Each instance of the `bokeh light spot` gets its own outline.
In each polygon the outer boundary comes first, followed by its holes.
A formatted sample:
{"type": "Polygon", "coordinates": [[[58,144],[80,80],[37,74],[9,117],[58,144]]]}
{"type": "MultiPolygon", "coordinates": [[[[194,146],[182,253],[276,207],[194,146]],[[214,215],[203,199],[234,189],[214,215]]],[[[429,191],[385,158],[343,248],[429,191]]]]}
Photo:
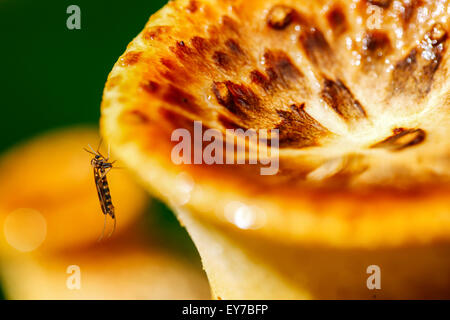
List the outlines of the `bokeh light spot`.
{"type": "Polygon", "coordinates": [[[258,208],[254,206],[248,206],[238,201],[234,201],[227,204],[224,209],[225,216],[227,220],[237,226],[238,228],[246,230],[247,229],[257,229],[261,227],[265,222],[265,214],[258,208]]]}
{"type": "Polygon", "coordinates": [[[181,172],[181,173],[177,175],[176,180],[174,187],[175,193],[175,200],[176,204],[180,205],[184,205],[188,203],[191,197],[192,192],[195,186],[194,180],[193,179],[189,174],[185,172],[181,172]]]}
{"type": "Polygon", "coordinates": [[[47,233],[47,224],[45,219],[41,213],[33,209],[23,208],[11,212],[6,218],[4,222],[4,232],[6,240],[10,246],[21,252],[29,252],[35,250],[42,244],[46,237],[47,233]]]}

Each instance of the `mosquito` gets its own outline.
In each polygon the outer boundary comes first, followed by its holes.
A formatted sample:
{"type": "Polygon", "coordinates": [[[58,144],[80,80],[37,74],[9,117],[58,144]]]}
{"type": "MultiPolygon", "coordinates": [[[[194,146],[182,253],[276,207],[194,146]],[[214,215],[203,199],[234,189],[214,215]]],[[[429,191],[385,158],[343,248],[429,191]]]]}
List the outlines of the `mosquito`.
{"type": "Polygon", "coordinates": [[[108,146],[108,155],[109,156],[105,157],[99,152],[102,141],[100,141],[97,151],[96,151],[88,144],[90,150],[84,148],[84,150],[94,156],[91,160],[91,164],[93,168],[94,172],[94,177],[98,195],[102,211],[105,217],[104,222],[103,230],[101,235],[98,241],[99,241],[103,238],[106,227],[106,222],[108,214],[113,220],[114,224],[113,230],[109,233],[108,238],[113,234],[116,228],[116,223],[115,210],[113,205],[111,199],[110,191],[107,179],[107,175],[109,171],[113,168],[113,164],[117,161],[109,162],[110,156],[110,149],[108,146]]]}

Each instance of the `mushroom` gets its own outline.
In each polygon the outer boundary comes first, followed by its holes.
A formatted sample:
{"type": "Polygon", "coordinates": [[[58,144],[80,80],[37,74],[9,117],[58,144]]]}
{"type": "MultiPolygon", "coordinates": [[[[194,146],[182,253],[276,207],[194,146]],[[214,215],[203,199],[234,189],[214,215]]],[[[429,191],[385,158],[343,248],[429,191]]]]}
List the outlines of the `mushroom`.
{"type": "Polygon", "coordinates": [[[143,30],[130,44],[109,75],[102,102],[101,131],[121,159],[145,184],[150,193],[166,202],[175,212],[197,246],[216,299],[390,298],[449,298],[450,257],[450,119],[449,96],[448,13],[442,11],[430,0],[421,1],[408,8],[408,20],[396,5],[380,8],[382,22],[376,32],[372,30],[374,17],[367,15],[367,1],[355,6],[352,1],[198,0],[195,11],[187,9],[190,1],[181,0],[169,3],[151,18],[143,30]],[[183,154],[182,161],[172,161],[172,152],[185,134],[194,137],[197,131],[194,123],[201,123],[203,135],[190,141],[192,152],[183,154]],[[268,158],[250,162],[251,156],[268,147],[279,162],[277,174],[261,175],[268,158]],[[217,139],[223,143],[219,161],[207,162],[204,157],[217,139]],[[259,137],[276,138],[277,145],[243,136],[249,129],[259,137]],[[381,291],[372,281],[378,269],[381,273],[381,291]],[[245,160],[243,165],[236,161],[240,155],[245,160]],[[419,9],[428,16],[415,14],[419,9]]]}

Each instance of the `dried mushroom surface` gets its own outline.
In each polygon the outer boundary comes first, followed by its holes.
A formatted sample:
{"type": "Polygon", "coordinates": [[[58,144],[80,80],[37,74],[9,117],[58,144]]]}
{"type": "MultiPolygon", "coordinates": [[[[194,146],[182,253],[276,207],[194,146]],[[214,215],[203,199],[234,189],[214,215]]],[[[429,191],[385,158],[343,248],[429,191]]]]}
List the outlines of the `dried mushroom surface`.
{"type": "Polygon", "coordinates": [[[179,195],[176,185],[181,171],[194,186],[186,206],[206,219],[217,219],[230,201],[236,200],[263,208],[267,223],[261,229],[270,232],[282,232],[288,237],[347,244],[398,243],[408,241],[427,241],[449,237],[450,143],[449,139],[450,111],[448,38],[450,9],[447,1],[407,0],[304,1],[178,0],[170,2],[150,19],[144,29],[130,44],[113,69],[106,84],[102,106],[102,130],[120,156],[149,186],[156,194],[174,202],[179,195]],[[261,176],[259,165],[174,165],[171,161],[171,133],[178,128],[185,128],[193,132],[193,120],[202,121],[204,128],[227,129],[278,129],[280,134],[280,170],[276,176],[261,176]],[[417,237],[421,225],[429,228],[417,237]]]}

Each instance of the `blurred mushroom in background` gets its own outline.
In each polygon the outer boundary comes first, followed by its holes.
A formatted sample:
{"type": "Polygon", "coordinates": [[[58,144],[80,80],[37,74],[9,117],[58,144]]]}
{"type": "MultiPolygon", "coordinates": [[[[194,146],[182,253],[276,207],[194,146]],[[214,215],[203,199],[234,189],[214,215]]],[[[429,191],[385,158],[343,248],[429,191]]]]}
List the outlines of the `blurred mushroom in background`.
{"type": "Polygon", "coordinates": [[[46,134],[15,148],[3,155],[0,162],[0,273],[6,297],[10,299],[206,299],[210,297],[208,284],[199,264],[192,263],[181,254],[172,252],[164,245],[164,241],[148,233],[161,234],[156,223],[149,224],[145,214],[148,209],[149,197],[134,181],[125,168],[113,169],[108,174],[112,200],[116,210],[117,229],[110,239],[106,237],[113,226],[113,221],[108,217],[104,240],[97,241],[103,229],[104,218],[100,206],[90,160],[92,156],[82,149],[90,144],[95,149],[100,140],[96,128],[75,127],[46,134]]]}

